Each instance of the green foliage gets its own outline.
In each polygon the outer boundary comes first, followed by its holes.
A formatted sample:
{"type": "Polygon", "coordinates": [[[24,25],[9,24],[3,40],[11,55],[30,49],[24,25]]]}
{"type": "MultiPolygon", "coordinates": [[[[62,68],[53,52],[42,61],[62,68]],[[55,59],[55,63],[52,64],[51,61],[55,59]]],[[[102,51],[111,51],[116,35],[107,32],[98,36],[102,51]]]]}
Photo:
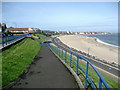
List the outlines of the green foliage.
{"type": "Polygon", "coordinates": [[[8,84],[17,78],[18,78],[18,76],[22,74],[33,60],[35,56],[36,56],[40,49],[40,45],[39,42],[36,41],[29,38],[27,38],[25,39],[19,43],[6,50],[2,52],[2,57],[3,55],[2,60],[3,60],[2,63],[2,82],[3,86],[7,85],[8,84]]]}
{"type": "Polygon", "coordinates": [[[35,37],[36,34],[40,34],[45,36],[48,37],[52,35],[58,35],[60,33],[47,33],[41,32],[39,33],[32,33],[35,37]]]}
{"type": "Polygon", "coordinates": [[[2,87],[2,53],[0,53],[0,87],[2,87]]]}
{"type": "Polygon", "coordinates": [[[25,34],[22,32],[11,32],[11,34],[25,34]]]}

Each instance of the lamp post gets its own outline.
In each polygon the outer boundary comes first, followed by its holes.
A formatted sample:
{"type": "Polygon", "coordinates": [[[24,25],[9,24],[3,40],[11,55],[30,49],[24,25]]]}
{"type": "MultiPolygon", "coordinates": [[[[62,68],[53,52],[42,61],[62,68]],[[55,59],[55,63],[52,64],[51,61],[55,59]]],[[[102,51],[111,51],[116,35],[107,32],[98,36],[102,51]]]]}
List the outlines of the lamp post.
{"type": "Polygon", "coordinates": [[[88,55],[89,57],[90,46],[88,49],[88,55]]]}

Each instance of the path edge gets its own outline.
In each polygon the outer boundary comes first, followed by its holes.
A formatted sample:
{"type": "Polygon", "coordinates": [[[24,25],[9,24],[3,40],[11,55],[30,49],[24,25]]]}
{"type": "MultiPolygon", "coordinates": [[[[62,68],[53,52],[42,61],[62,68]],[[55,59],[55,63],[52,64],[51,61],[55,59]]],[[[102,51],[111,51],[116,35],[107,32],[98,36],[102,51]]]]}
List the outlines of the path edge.
{"type": "Polygon", "coordinates": [[[57,59],[58,57],[59,59],[62,63],[65,67],[66,65],[66,67],[71,73],[74,77],[80,89],[82,88],[83,90],[84,87],[81,80],[80,79],[76,74],[75,71],[73,71],[71,67],[62,60],[57,54],[53,52],[51,48],[49,47],[52,52],[56,57],[57,55],[57,59]]]}

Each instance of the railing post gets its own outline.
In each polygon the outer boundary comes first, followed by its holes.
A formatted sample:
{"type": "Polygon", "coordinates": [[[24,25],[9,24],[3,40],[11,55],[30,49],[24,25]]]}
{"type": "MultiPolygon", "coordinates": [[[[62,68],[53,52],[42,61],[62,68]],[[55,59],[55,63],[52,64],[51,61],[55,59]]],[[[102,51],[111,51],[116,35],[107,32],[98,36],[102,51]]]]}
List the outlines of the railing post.
{"type": "Polygon", "coordinates": [[[57,47],[57,53],[59,56],[59,47],[57,47]]]}
{"type": "Polygon", "coordinates": [[[8,36],[8,44],[10,44],[10,36],[8,36]]]}
{"type": "Polygon", "coordinates": [[[55,52],[55,47],[53,47],[53,51],[55,52]]]}
{"type": "Polygon", "coordinates": [[[54,51],[56,54],[56,47],[54,47],[54,51]]]}
{"type": "Polygon", "coordinates": [[[99,90],[102,90],[102,81],[100,77],[99,82],[99,90]]]}
{"type": "Polygon", "coordinates": [[[87,61],[86,68],[86,79],[85,84],[85,88],[87,88],[88,80],[88,69],[89,63],[87,61]]]}
{"type": "Polygon", "coordinates": [[[59,49],[59,58],[60,56],[60,47],[59,49]]]}
{"type": "Polygon", "coordinates": [[[65,49],[65,64],[66,62],[66,55],[67,51],[65,49]]]}
{"type": "Polygon", "coordinates": [[[62,60],[63,58],[63,48],[62,50],[62,60]]]}
{"type": "Polygon", "coordinates": [[[6,38],[6,42],[5,42],[7,46],[7,36],[4,38],[6,38]]]}
{"type": "Polygon", "coordinates": [[[49,46],[50,47],[51,47],[54,52],[54,47],[52,45],[48,44],[49,46]]]}
{"type": "Polygon", "coordinates": [[[58,52],[58,47],[56,47],[56,55],[58,52]]]}
{"type": "Polygon", "coordinates": [[[72,51],[70,54],[70,66],[72,69],[72,51]]]}
{"type": "Polygon", "coordinates": [[[4,37],[2,35],[2,47],[4,47],[4,37]]]}
{"type": "Polygon", "coordinates": [[[77,76],[78,74],[78,69],[79,61],[78,63],[79,59],[77,55],[76,58],[77,56],[77,60],[76,71],[77,76]]]}
{"type": "Polygon", "coordinates": [[[56,54],[56,47],[54,47],[54,51],[56,54]]]}

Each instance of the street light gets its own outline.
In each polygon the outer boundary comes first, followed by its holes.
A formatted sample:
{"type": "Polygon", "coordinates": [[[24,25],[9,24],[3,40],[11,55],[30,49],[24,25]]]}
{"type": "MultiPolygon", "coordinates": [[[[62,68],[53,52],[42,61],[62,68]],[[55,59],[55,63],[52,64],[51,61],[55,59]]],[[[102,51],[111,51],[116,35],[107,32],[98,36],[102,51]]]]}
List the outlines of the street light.
{"type": "Polygon", "coordinates": [[[90,46],[88,49],[88,55],[89,57],[90,46]]]}

